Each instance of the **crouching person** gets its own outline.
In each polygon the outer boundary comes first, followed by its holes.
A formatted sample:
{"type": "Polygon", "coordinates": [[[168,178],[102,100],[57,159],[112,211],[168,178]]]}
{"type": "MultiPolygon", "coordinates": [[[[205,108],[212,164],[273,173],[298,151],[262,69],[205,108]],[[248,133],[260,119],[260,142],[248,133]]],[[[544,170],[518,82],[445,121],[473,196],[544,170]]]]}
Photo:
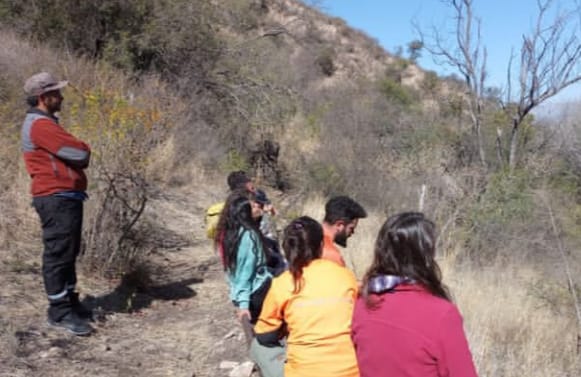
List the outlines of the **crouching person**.
{"type": "Polygon", "coordinates": [[[264,302],[262,310],[255,328],[256,338],[251,347],[251,354],[259,366],[264,377],[284,376],[289,377],[354,377],[359,376],[354,347],[351,340],[351,318],[357,293],[357,282],[352,272],[332,261],[321,259],[323,242],[323,231],[320,224],[310,217],[300,217],[289,224],[284,231],[282,246],[290,269],[273,280],[264,302]],[[284,355],[284,348],[281,344],[282,338],[286,338],[286,363],[284,355]]]}
{"type": "Polygon", "coordinates": [[[215,242],[223,263],[230,289],[230,298],[236,307],[238,319],[243,323],[248,319],[252,323],[256,322],[261,309],[264,298],[270,286],[272,275],[268,268],[266,251],[257,221],[263,213],[251,192],[243,191],[235,191],[228,197],[217,227],[215,242]]]}
{"type": "Polygon", "coordinates": [[[379,232],[375,245],[374,259],[363,280],[362,293],[356,303],[353,321],[353,337],[362,377],[435,377],[439,376],[454,377],[477,377],[476,372],[463,328],[461,314],[451,300],[447,289],[442,283],[440,270],[435,260],[436,230],[434,224],[420,213],[408,212],[389,217],[379,232]]]}

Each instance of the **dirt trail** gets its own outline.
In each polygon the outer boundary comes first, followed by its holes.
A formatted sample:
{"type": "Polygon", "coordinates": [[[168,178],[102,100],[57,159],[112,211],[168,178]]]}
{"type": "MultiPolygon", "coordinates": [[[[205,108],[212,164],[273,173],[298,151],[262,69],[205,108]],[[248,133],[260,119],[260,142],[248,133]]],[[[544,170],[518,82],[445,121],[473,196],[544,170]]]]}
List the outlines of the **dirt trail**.
{"type": "Polygon", "coordinates": [[[219,262],[203,232],[203,208],[209,203],[198,204],[191,195],[184,193],[165,193],[164,197],[151,201],[147,215],[159,224],[166,247],[152,255],[148,283],[144,284],[139,274],[123,281],[105,283],[80,277],[80,289],[88,304],[101,308],[101,320],[96,323],[96,333],[87,338],[77,337],[46,326],[45,303],[39,266],[40,256],[26,260],[16,258],[7,251],[0,251],[0,320],[0,377],[17,376],[208,376],[228,376],[229,370],[221,370],[218,365],[224,360],[239,362],[247,360],[244,336],[234,317],[232,306],[228,301],[227,288],[219,262]]]}

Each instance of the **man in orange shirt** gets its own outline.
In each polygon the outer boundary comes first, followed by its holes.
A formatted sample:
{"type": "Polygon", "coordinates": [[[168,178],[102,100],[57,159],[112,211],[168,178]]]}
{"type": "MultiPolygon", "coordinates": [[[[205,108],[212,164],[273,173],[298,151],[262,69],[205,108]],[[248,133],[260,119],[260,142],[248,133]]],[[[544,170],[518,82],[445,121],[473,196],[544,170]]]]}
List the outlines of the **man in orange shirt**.
{"type": "Polygon", "coordinates": [[[335,244],[343,247],[347,247],[347,239],[353,235],[358,224],[358,219],[368,217],[365,209],[358,203],[352,199],[346,196],[337,196],[330,199],[325,206],[325,216],[322,225],[324,233],[324,242],[322,258],[330,260],[342,266],[346,266],[344,260],[339,250],[335,244]]]}

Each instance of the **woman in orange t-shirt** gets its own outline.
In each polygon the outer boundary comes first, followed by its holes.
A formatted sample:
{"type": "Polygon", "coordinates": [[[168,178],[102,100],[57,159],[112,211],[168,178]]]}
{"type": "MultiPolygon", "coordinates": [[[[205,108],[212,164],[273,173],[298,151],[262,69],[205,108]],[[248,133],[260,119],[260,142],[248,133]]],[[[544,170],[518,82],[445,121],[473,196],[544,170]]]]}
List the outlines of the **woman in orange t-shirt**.
{"type": "Polygon", "coordinates": [[[320,224],[312,218],[304,216],[292,221],[284,230],[283,247],[290,269],[274,279],[264,302],[255,330],[258,343],[265,347],[280,346],[279,340],[286,335],[287,352],[284,373],[284,377],[355,377],[359,376],[354,347],[350,336],[351,326],[351,318],[357,293],[357,283],[352,271],[333,262],[321,259],[323,234],[320,224]]]}

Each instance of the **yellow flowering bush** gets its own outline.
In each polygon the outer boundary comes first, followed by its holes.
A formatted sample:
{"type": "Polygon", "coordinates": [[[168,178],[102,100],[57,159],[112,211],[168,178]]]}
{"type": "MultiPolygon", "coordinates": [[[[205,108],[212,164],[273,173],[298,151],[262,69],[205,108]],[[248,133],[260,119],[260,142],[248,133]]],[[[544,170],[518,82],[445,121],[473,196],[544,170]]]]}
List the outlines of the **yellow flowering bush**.
{"type": "Polygon", "coordinates": [[[68,93],[66,111],[64,115],[63,123],[71,133],[89,144],[92,150],[91,166],[88,170],[90,199],[87,204],[88,215],[86,216],[84,266],[91,271],[103,275],[116,276],[130,271],[149,248],[145,245],[146,241],[142,231],[140,221],[149,196],[149,183],[146,175],[149,154],[153,146],[163,140],[167,132],[166,122],[162,116],[161,103],[150,97],[134,98],[132,94],[124,95],[120,90],[96,88],[81,91],[73,87],[74,93],[68,93]]]}

